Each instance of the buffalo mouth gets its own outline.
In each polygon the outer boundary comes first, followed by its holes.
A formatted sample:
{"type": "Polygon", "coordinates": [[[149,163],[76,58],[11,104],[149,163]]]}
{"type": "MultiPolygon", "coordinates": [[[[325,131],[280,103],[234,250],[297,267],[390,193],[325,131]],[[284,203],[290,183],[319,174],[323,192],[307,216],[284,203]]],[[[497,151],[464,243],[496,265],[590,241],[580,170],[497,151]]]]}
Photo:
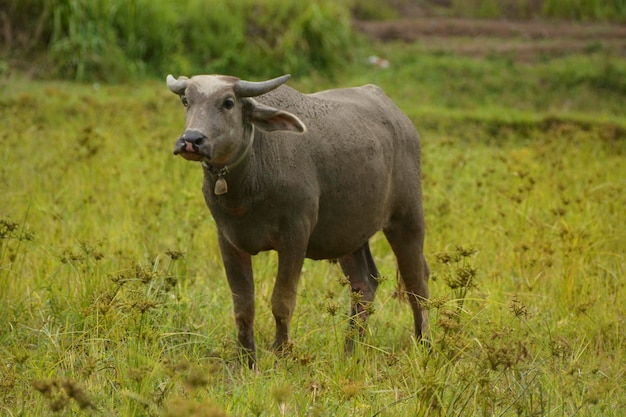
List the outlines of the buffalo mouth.
{"type": "Polygon", "coordinates": [[[201,161],[205,160],[210,159],[210,156],[206,155],[200,147],[199,145],[183,138],[181,138],[176,142],[173,153],[175,155],[179,155],[187,160],[196,161],[201,161]]]}
{"type": "Polygon", "coordinates": [[[206,159],[206,158],[201,155],[200,155],[196,153],[182,152],[178,154],[184,158],[184,159],[192,161],[202,161],[206,159]]]}

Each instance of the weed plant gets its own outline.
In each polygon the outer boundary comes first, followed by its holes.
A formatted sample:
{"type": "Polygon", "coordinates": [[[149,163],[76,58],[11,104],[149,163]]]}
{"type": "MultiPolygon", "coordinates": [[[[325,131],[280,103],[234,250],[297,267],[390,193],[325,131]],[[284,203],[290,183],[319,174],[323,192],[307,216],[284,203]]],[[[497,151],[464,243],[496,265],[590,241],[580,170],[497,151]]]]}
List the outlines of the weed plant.
{"type": "MultiPolygon", "coordinates": [[[[201,196],[201,168],[170,154],[183,123],[179,104],[162,83],[147,82],[130,87],[11,80],[0,100],[0,323],[0,414],[11,416],[71,415],[176,416],[302,415],[427,416],[607,416],[626,408],[626,327],[625,253],[626,153],[623,115],[616,110],[620,98],[584,80],[573,93],[555,88],[555,80],[536,88],[538,75],[545,79],[565,66],[563,59],[516,66],[505,59],[479,61],[459,56],[423,55],[421,60],[408,59],[385,72],[375,69],[347,71],[340,80],[342,86],[374,81],[382,85],[411,117],[423,136],[424,202],[428,227],[425,253],[432,269],[429,330],[425,344],[413,340],[410,307],[397,299],[395,260],[382,235],[373,236],[371,244],[382,278],[364,339],[357,343],[351,357],[344,353],[350,295],[337,264],[305,261],[288,354],[278,359],[269,349],[274,329],[269,305],[277,258],[269,252],[255,257],[259,371],[250,371],[239,362],[231,301],[216,242],[215,226],[201,196]],[[451,71],[472,74],[475,85],[450,77],[451,71]],[[483,70],[495,76],[479,78],[483,70]]],[[[581,65],[572,72],[596,74],[603,71],[601,62],[586,55],[564,59],[581,65]]],[[[329,81],[315,77],[291,81],[298,88],[309,89],[329,81]]],[[[385,52],[396,64],[411,51],[393,46],[385,52]]],[[[610,60],[618,72],[624,64],[610,60]]]]}

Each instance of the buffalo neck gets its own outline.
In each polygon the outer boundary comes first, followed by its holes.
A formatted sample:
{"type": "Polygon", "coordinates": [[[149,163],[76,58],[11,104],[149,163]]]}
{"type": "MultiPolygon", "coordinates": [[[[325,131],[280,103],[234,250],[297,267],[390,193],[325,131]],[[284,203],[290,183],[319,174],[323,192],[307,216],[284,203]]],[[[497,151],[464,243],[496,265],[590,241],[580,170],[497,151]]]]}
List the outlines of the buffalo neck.
{"type": "Polygon", "coordinates": [[[214,190],[214,195],[222,195],[228,193],[228,182],[231,177],[235,177],[238,176],[230,173],[234,171],[241,171],[241,169],[236,170],[249,156],[252,150],[255,138],[255,129],[254,125],[250,125],[248,140],[235,155],[230,162],[220,167],[213,165],[206,161],[202,162],[206,178],[211,178],[215,181],[214,190]]]}

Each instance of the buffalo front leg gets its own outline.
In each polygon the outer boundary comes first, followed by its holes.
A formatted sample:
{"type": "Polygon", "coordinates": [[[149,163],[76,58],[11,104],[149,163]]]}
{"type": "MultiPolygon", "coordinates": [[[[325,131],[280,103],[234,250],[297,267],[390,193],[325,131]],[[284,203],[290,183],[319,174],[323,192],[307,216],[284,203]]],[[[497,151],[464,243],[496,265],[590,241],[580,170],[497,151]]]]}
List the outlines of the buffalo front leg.
{"type": "Polygon", "coordinates": [[[350,320],[351,332],[346,341],[346,350],[350,351],[353,349],[355,330],[360,338],[364,336],[365,328],[365,323],[368,317],[378,284],[379,274],[371,254],[368,241],[362,247],[350,255],[338,259],[343,272],[350,282],[352,293],[351,311],[350,320]]]}
{"type": "Polygon", "coordinates": [[[305,255],[305,248],[300,248],[292,247],[287,250],[278,252],[278,272],[277,277],[271,298],[272,310],[276,323],[276,330],[273,348],[279,353],[283,351],[289,339],[290,325],[291,320],[296,304],[297,288],[305,255]]]}
{"type": "Polygon", "coordinates": [[[255,315],[253,274],[250,255],[235,248],[222,234],[218,232],[218,241],[225,269],[233,300],[234,314],[238,335],[238,340],[244,356],[247,360],[249,367],[253,367],[256,361],[256,357],[253,324],[255,315]]]}

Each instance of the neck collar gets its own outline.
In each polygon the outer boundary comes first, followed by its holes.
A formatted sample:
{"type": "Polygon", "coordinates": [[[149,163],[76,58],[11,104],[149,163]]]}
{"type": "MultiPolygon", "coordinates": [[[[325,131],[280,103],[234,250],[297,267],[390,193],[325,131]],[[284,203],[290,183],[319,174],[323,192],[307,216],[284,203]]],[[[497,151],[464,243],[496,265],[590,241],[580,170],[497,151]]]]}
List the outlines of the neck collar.
{"type": "Polygon", "coordinates": [[[254,142],[255,132],[255,126],[251,124],[251,131],[249,139],[245,149],[234,162],[231,163],[219,168],[205,161],[202,162],[203,167],[212,173],[218,176],[215,186],[214,193],[217,195],[221,195],[227,193],[228,189],[227,183],[225,177],[230,171],[232,169],[238,166],[250,153],[254,142]]]}

